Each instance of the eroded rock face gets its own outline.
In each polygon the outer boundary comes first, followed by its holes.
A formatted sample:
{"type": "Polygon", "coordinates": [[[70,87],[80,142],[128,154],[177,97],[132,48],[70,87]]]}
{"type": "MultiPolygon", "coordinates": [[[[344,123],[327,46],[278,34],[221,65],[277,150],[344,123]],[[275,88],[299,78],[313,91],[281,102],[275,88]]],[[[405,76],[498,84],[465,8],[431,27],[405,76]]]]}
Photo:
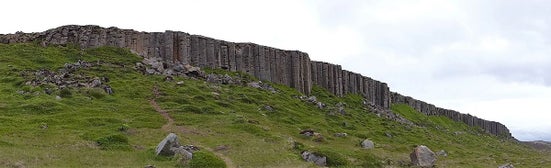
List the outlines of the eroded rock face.
{"type": "Polygon", "coordinates": [[[431,151],[428,147],[422,145],[417,147],[416,147],[410,155],[410,157],[411,161],[414,166],[427,167],[432,167],[436,161],[437,160],[436,157],[435,153],[431,151]]]}

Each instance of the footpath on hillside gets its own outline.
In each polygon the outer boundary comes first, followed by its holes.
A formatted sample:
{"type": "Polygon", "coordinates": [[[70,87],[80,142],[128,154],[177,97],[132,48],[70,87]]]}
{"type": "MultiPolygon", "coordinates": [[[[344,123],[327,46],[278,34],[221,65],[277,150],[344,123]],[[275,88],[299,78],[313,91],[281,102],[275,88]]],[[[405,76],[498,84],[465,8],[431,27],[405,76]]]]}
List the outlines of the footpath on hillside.
{"type": "MultiPolygon", "coordinates": [[[[165,132],[170,133],[170,132],[185,133],[193,133],[194,131],[187,129],[183,126],[180,126],[174,125],[174,119],[170,116],[168,112],[160,107],[156,101],[156,99],[160,97],[160,92],[157,85],[155,85],[152,90],[153,94],[153,98],[149,100],[150,105],[160,114],[168,121],[160,128],[165,132]]],[[[209,151],[213,153],[217,156],[221,158],[226,164],[227,168],[235,168],[235,167],[231,159],[221,153],[215,151],[210,148],[203,146],[196,142],[194,142],[194,144],[202,149],[209,151]]]]}

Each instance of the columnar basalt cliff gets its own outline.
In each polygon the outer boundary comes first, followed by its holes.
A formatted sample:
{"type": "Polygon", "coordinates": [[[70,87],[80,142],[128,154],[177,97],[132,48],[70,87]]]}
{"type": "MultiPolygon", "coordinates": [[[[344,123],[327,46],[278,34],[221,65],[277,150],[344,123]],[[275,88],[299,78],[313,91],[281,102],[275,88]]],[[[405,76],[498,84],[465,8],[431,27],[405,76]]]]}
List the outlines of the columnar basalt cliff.
{"type": "Polygon", "coordinates": [[[83,48],[91,48],[101,46],[112,46],[126,48],[146,59],[157,59],[161,61],[166,74],[170,72],[171,68],[178,65],[189,64],[201,67],[218,68],[234,71],[242,71],[263,80],[286,85],[292,87],[305,94],[310,94],[311,89],[314,84],[324,88],[338,96],[349,94],[358,94],[363,95],[367,102],[372,106],[384,109],[389,109],[392,103],[404,103],[427,115],[438,115],[445,116],[455,121],[462,122],[472,126],[477,126],[492,134],[512,138],[507,128],[500,123],[481,119],[473,116],[442,108],[396,93],[390,92],[387,84],[356,73],[345,70],[339,65],[315,61],[311,61],[307,53],[296,51],[283,50],[251,43],[237,43],[224,41],[198,35],[191,35],[187,33],[175,31],[155,32],[151,33],[135,31],[130,29],[104,28],[97,26],[84,26],[70,25],[48,30],[40,33],[23,33],[19,32],[15,34],[0,35],[0,43],[14,43],[37,42],[42,45],[58,45],[75,44],[83,48]]]}

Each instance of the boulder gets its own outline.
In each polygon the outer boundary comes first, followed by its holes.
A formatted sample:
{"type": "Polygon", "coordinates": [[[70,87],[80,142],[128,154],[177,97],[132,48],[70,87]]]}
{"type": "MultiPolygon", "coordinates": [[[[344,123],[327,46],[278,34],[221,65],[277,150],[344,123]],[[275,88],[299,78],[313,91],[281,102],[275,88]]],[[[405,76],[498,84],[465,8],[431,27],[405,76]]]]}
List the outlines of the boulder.
{"type": "Polygon", "coordinates": [[[416,147],[410,155],[410,157],[411,161],[414,166],[425,167],[433,167],[435,162],[436,162],[436,156],[434,152],[432,151],[427,147],[423,145],[419,145],[421,146],[416,147]]]}
{"type": "Polygon", "coordinates": [[[327,162],[327,158],[324,156],[319,156],[311,152],[307,151],[303,151],[302,153],[301,151],[301,155],[304,160],[308,162],[312,162],[319,166],[326,166],[327,162]]]}
{"type": "Polygon", "coordinates": [[[161,141],[157,146],[155,152],[156,155],[173,156],[175,153],[174,149],[171,148],[179,148],[180,146],[177,136],[173,133],[171,133],[161,141]]]}
{"type": "Polygon", "coordinates": [[[366,149],[370,149],[374,148],[374,144],[371,140],[367,139],[364,140],[360,143],[362,144],[360,144],[362,148],[366,149]]]}
{"type": "Polygon", "coordinates": [[[497,168],[514,168],[513,164],[509,163],[502,165],[497,168]]]}

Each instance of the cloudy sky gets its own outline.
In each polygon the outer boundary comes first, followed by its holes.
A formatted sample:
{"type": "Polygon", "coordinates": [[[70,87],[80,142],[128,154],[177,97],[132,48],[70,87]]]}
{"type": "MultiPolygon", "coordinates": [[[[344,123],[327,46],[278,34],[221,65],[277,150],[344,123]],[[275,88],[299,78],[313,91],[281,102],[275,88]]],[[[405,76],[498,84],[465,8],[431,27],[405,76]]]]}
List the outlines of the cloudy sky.
{"type": "Polygon", "coordinates": [[[251,42],[284,49],[300,50],[309,53],[311,59],[339,64],[345,68],[388,83],[392,90],[442,107],[456,110],[503,123],[511,129],[514,136],[521,140],[551,139],[551,33],[551,1],[539,0],[393,0],[316,0],[279,0],[269,1],[247,0],[213,0],[189,1],[185,0],[125,1],[104,0],[84,1],[58,0],[19,0],[10,2],[2,2],[0,34],[19,32],[37,32],[69,24],[93,24],[107,27],[113,26],[144,31],[176,30],[236,42],[251,42]]]}

